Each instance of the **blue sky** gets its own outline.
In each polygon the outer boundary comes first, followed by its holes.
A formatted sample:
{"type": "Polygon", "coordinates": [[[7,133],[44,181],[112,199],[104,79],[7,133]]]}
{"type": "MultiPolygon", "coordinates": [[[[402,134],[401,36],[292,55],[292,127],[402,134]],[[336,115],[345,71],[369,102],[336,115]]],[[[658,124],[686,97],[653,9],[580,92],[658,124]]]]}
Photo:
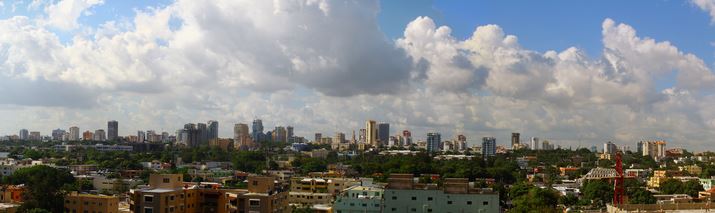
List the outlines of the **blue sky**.
{"type": "Polygon", "coordinates": [[[496,24],[502,27],[507,34],[516,35],[524,47],[542,52],[550,50],[560,51],[573,46],[583,49],[592,57],[599,56],[602,48],[601,35],[601,23],[607,18],[633,26],[641,37],[650,37],[660,41],[670,41],[683,52],[695,54],[712,66],[715,58],[715,49],[711,44],[715,39],[715,26],[711,25],[709,15],[687,1],[669,0],[658,0],[648,1],[644,0],[628,1],[613,0],[593,1],[575,1],[565,0],[543,1],[469,1],[392,0],[382,2],[382,12],[380,16],[381,29],[392,39],[401,37],[404,27],[417,16],[430,16],[439,25],[448,25],[452,30],[454,36],[460,39],[469,38],[477,26],[489,24],[496,24]]]}

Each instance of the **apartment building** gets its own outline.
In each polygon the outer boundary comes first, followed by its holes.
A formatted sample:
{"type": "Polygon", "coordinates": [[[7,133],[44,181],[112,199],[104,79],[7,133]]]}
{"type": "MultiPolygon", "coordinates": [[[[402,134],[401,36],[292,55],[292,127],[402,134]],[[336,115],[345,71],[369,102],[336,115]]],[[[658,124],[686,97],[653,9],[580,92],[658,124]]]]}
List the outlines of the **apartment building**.
{"type": "Polygon", "coordinates": [[[488,189],[474,188],[472,183],[468,182],[467,178],[446,178],[442,180],[442,185],[421,182],[411,174],[392,174],[388,179],[388,184],[384,192],[384,205],[383,212],[390,213],[425,212],[461,213],[496,212],[500,212],[498,193],[488,189]]]}
{"type": "Polygon", "coordinates": [[[311,206],[319,204],[331,204],[334,197],[345,189],[352,186],[361,184],[359,180],[347,178],[318,178],[294,177],[291,180],[291,189],[289,195],[289,203],[304,206],[311,206]]]}
{"type": "Polygon", "coordinates": [[[87,212],[100,213],[119,213],[119,201],[118,197],[112,196],[102,195],[88,194],[84,194],[76,192],[72,192],[64,197],[64,208],[66,213],[83,213],[87,212]]]}
{"type": "Polygon", "coordinates": [[[353,186],[348,188],[336,197],[333,207],[333,212],[338,213],[381,213],[383,210],[383,198],[384,188],[373,186],[353,186]]]}

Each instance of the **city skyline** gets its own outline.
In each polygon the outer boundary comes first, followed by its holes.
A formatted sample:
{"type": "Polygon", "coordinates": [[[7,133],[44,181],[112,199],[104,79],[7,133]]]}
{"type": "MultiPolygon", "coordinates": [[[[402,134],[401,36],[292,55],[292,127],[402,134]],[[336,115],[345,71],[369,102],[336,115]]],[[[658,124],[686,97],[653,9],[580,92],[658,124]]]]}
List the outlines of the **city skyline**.
{"type": "Polygon", "coordinates": [[[332,138],[335,132],[351,133],[365,127],[365,120],[390,123],[390,136],[409,129],[416,138],[425,138],[428,132],[440,132],[444,141],[463,133],[471,144],[480,143],[483,137],[496,137],[496,144],[509,145],[511,132],[520,132],[524,143],[532,136],[569,148],[599,146],[608,141],[632,146],[640,140],[666,140],[672,148],[707,149],[715,136],[715,87],[713,34],[715,36],[715,7],[701,0],[636,3],[608,1],[596,5],[559,2],[555,5],[524,2],[518,5],[480,1],[456,3],[410,1],[408,5],[398,1],[304,1],[214,1],[203,4],[192,1],[139,2],[78,0],[74,1],[0,2],[0,73],[2,98],[0,102],[0,135],[15,135],[21,128],[50,135],[52,130],[79,126],[79,133],[101,129],[108,133],[107,120],[119,120],[119,136],[147,130],[174,133],[186,123],[219,121],[219,137],[232,138],[234,123],[250,124],[254,118],[263,119],[266,131],[276,126],[294,126],[295,134],[310,138],[317,132],[332,138]]]}

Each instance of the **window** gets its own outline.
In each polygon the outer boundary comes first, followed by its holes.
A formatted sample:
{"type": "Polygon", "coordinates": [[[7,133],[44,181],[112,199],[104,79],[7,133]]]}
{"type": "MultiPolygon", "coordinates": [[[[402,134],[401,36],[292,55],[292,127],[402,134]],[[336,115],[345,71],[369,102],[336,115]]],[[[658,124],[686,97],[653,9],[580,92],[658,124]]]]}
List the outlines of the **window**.
{"type": "Polygon", "coordinates": [[[153,202],[153,195],[145,195],[144,198],[144,202],[153,202]]]}
{"type": "Polygon", "coordinates": [[[426,211],[431,212],[432,212],[432,209],[429,209],[426,211]]]}
{"type": "Polygon", "coordinates": [[[392,196],[392,200],[396,200],[397,199],[396,196],[392,196]]]}
{"type": "Polygon", "coordinates": [[[391,208],[392,211],[396,211],[398,209],[395,208],[391,208]]]}
{"type": "Polygon", "coordinates": [[[432,197],[427,197],[429,198],[426,200],[431,201],[434,199],[432,197]]]}
{"type": "Polygon", "coordinates": [[[416,208],[411,208],[412,213],[413,212],[416,212],[416,208]]]}
{"type": "Polygon", "coordinates": [[[367,207],[367,204],[365,203],[362,204],[363,207],[367,207]]]}
{"type": "Polygon", "coordinates": [[[447,201],[447,204],[452,204],[452,201],[447,201]]]}
{"type": "Polygon", "coordinates": [[[153,213],[153,208],[149,207],[145,207],[144,209],[144,213],[153,213]]]}
{"type": "Polygon", "coordinates": [[[163,183],[169,183],[170,181],[170,179],[168,178],[163,178],[163,183]]]}
{"type": "Polygon", "coordinates": [[[257,187],[258,183],[257,181],[253,181],[252,183],[255,187],[256,185],[257,187]]]}
{"type": "Polygon", "coordinates": [[[354,206],[354,203],[350,203],[350,206],[354,206]]]}
{"type": "Polygon", "coordinates": [[[417,198],[415,197],[410,198],[413,200],[417,200],[417,198]]]}
{"type": "Polygon", "coordinates": [[[260,205],[260,200],[258,199],[250,199],[249,202],[249,206],[252,207],[259,207],[260,205]]]}
{"type": "Polygon", "coordinates": [[[467,201],[467,205],[472,205],[472,201],[467,201]]]}
{"type": "Polygon", "coordinates": [[[485,205],[489,205],[489,202],[488,201],[484,201],[483,204],[483,205],[487,206],[485,205]]]}

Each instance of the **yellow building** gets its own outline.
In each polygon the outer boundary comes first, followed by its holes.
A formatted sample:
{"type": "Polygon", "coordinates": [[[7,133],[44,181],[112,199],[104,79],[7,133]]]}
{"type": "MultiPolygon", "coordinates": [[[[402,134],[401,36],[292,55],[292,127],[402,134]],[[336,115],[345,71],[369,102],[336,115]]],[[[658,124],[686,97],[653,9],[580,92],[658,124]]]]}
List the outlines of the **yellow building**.
{"type": "Polygon", "coordinates": [[[84,212],[119,213],[119,201],[118,197],[113,196],[101,195],[87,194],[83,194],[76,192],[72,192],[64,197],[64,204],[65,212],[84,212]]]}
{"type": "Polygon", "coordinates": [[[344,178],[313,178],[295,177],[291,179],[291,189],[289,195],[289,203],[306,206],[311,206],[319,204],[330,204],[335,196],[345,189],[352,186],[361,184],[359,180],[344,178]]]}
{"type": "Polygon", "coordinates": [[[684,171],[689,173],[690,175],[699,176],[702,172],[702,168],[696,165],[687,165],[685,166],[680,166],[679,169],[680,171],[684,171]]]}
{"type": "Polygon", "coordinates": [[[657,170],[653,172],[653,176],[649,178],[647,184],[649,188],[659,188],[660,184],[666,180],[668,179],[666,170],[657,170]]]}

